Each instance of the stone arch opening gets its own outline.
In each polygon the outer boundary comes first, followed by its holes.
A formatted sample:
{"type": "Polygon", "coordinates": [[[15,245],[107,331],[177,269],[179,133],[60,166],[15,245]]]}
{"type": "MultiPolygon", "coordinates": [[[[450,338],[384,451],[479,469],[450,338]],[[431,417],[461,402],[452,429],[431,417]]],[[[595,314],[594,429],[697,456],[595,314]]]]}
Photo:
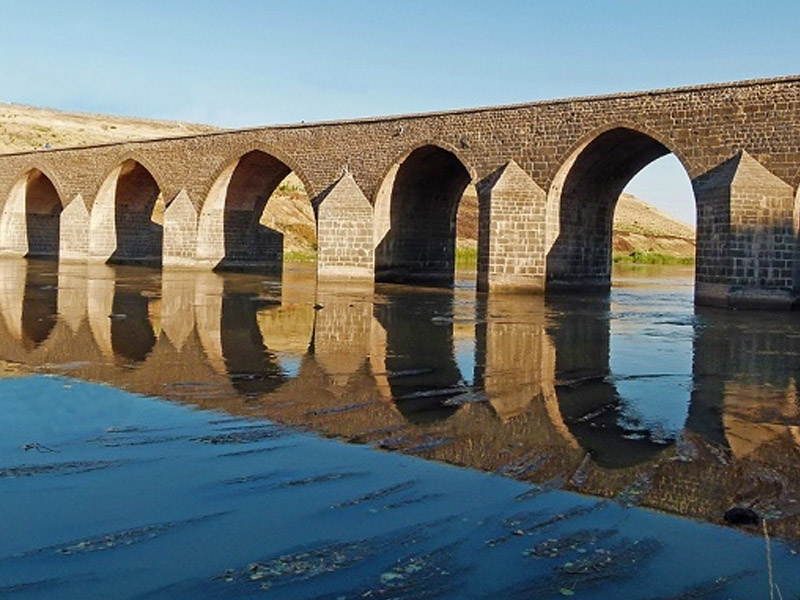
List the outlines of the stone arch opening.
{"type": "Polygon", "coordinates": [[[547,227],[548,233],[547,290],[591,289],[608,290],[611,284],[612,250],[612,235],[614,216],[621,194],[631,180],[650,163],[672,153],[671,149],[650,135],[628,127],[618,127],[604,131],[579,147],[557,173],[548,195],[547,227]]]}
{"type": "Polygon", "coordinates": [[[437,145],[426,145],[416,149],[390,170],[383,182],[376,198],[375,207],[376,281],[409,282],[452,285],[454,281],[457,213],[463,195],[472,178],[466,167],[454,153],[437,145]]]}
{"type": "Polygon", "coordinates": [[[316,229],[315,218],[304,183],[291,167],[275,156],[260,150],[253,150],[243,155],[226,168],[213,185],[200,216],[198,240],[198,261],[218,269],[248,270],[252,269],[280,273],[285,258],[313,260],[316,254],[316,229]]]}
{"type": "Polygon", "coordinates": [[[24,256],[33,258],[58,259],[59,249],[60,218],[63,206],[60,196],[52,180],[39,169],[33,168],[26,172],[12,189],[2,213],[2,245],[4,252],[16,256],[24,256]]]}
{"type": "Polygon", "coordinates": [[[58,257],[59,249],[59,239],[60,217],[63,206],[58,193],[52,181],[38,169],[34,169],[27,175],[25,204],[26,230],[28,246],[27,257],[33,257],[54,259],[58,257]]]}
{"type": "Polygon", "coordinates": [[[101,262],[146,264],[161,265],[163,234],[163,218],[165,203],[159,184],[147,168],[134,159],[128,159],[116,167],[106,179],[101,187],[93,206],[90,221],[90,257],[101,262]]]}

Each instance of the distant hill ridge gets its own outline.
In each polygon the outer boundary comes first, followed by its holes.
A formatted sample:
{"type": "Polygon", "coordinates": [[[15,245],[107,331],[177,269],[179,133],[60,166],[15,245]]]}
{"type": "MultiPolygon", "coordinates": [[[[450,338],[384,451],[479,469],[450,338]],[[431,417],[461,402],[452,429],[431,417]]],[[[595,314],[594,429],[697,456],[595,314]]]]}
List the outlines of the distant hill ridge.
{"type": "MultiPolygon", "coordinates": [[[[79,146],[144,139],[150,139],[219,131],[217,127],[173,121],[164,121],[105,115],[67,112],[0,102],[0,154],[51,148],[79,146]]],[[[675,219],[631,195],[622,194],[615,211],[613,247],[616,255],[655,253],[679,257],[693,257],[695,248],[695,231],[691,226],[675,219]]],[[[312,211],[299,180],[290,175],[270,201],[260,222],[284,232],[287,252],[303,255],[313,254],[315,246],[315,230],[312,211]]],[[[460,247],[474,247],[477,235],[477,198],[471,188],[463,198],[459,213],[458,231],[460,247]]]]}

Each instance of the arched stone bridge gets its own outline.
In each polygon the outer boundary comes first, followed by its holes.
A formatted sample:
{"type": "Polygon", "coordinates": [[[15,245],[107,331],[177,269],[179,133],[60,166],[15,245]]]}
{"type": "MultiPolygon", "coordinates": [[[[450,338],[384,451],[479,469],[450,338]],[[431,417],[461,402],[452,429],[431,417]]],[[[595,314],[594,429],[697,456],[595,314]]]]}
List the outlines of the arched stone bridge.
{"type": "Polygon", "coordinates": [[[611,225],[616,200],[627,182],[648,163],[672,151],[692,180],[697,210],[697,303],[788,307],[797,299],[800,277],[797,243],[800,172],[800,76],[429,114],[238,130],[176,138],[0,156],[0,252],[14,256],[51,256],[66,261],[112,262],[149,261],[168,267],[232,268],[280,265],[281,238],[258,223],[270,194],[290,171],[302,179],[317,216],[318,278],[453,281],[456,208],[466,186],[475,183],[479,198],[478,289],[544,290],[606,288],[610,285],[611,225]],[[163,220],[152,217],[159,197],[165,204],[163,220]]]}

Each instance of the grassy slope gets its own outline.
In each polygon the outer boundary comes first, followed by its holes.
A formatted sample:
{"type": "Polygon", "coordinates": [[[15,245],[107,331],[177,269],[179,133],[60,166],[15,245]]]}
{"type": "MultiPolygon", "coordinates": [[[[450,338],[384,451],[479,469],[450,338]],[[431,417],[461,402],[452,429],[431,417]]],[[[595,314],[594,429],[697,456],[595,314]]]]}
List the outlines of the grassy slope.
{"type": "MultiPolygon", "coordinates": [[[[88,145],[100,143],[167,137],[214,131],[214,127],[195,124],[65,112],[17,105],[0,103],[0,154],[38,149],[88,145]]],[[[613,247],[616,258],[635,256],[639,259],[662,255],[690,258],[694,256],[694,228],[670,217],[632,196],[622,194],[615,213],[613,247]]],[[[315,248],[315,230],[312,211],[299,179],[290,174],[269,202],[261,223],[284,232],[287,253],[295,257],[313,257],[315,248]]],[[[473,188],[469,187],[461,203],[458,218],[459,254],[462,258],[474,257],[477,235],[477,199],[473,188]]]]}

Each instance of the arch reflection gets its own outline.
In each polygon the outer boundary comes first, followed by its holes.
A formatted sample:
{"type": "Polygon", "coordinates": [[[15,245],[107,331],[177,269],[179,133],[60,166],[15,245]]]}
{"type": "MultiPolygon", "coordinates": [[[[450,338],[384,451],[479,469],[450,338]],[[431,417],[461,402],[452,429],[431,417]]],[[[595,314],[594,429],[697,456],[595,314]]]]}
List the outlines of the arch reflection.
{"type": "Polygon", "coordinates": [[[130,267],[103,265],[91,265],[87,270],[87,300],[88,318],[95,342],[104,354],[121,364],[133,364],[145,361],[155,346],[158,337],[155,325],[159,320],[160,304],[157,299],[160,292],[157,279],[140,281],[142,272],[130,267]]]}
{"type": "Polygon", "coordinates": [[[49,339],[56,324],[58,295],[57,278],[49,265],[33,261],[17,260],[2,260],[0,264],[0,306],[7,329],[14,339],[19,340],[26,352],[37,348],[49,339]]]}
{"type": "Polygon", "coordinates": [[[422,423],[446,419],[458,409],[458,405],[448,402],[465,391],[464,381],[454,355],[453,311],[453,292],[429,292],[421,296],[400,291],[383,295],[375,305],[374,312],[375,318],[385,333],[385,346],[383,350],[385,373],[380,374],[385,378],[391,397],[397,408],[409,421],[422,423]]]}

